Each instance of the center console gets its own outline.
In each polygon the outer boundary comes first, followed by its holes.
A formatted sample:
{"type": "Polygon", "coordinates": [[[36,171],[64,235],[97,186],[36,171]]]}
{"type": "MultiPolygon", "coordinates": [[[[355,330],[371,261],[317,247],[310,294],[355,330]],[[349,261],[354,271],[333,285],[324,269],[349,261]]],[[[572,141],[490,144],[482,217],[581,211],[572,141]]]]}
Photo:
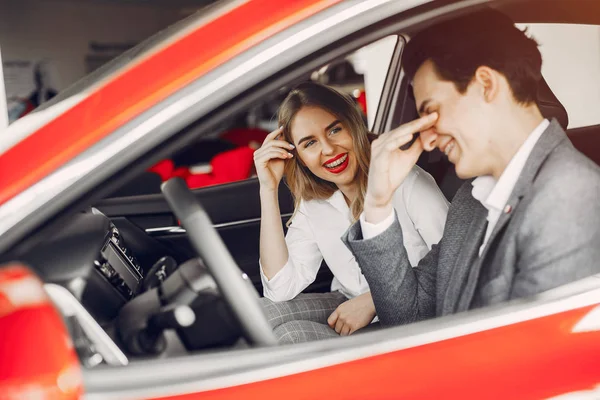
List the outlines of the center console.
{"type": "Polygon", "coordinates": [[[139,292],[143,278],[143,270],[135,258],[127,249],[121,239],[118,230],[112,226],[109,232],[98,257],[94,263],[96,269],[116,290],[126,300],[130,299],[139,292]]]}

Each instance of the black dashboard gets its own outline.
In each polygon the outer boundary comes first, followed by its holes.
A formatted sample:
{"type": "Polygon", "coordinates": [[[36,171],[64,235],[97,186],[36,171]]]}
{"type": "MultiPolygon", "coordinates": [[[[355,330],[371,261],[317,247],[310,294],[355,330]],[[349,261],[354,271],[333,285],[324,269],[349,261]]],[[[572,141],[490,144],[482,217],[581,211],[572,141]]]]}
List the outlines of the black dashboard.
{"type": "Polygon", "coordinates": [[[103,323],[114,319],[121,307],[141,291],[143,280],[150,266],[142,266],[128,247],[118,228],[104,215],[96,210],[75,214],[52,238],[37,246],[27,254],[25,261],[38,273],[45,282],[56,283],[67,287],[98,322],[103,323]]]}
{"type": "MultiPolygon", "coordinates": [[[[170,249],[162,243],[146,234],[142,229],[124,219],[110,219],[96,208],[70,216],[54,234],[31,248],[18,258],[31,267],[46,284],[53,284],[67,290],[73,298],[108,336],[101,340],[96,337],[92,342],[111,341],[129,355],[157,354],[163,350],[164,341],[159,339],[164,329],[176,329],[179,339],[188,350],[192,350],[233,344],[241,334],[240,328],[220,294],[210,274],[200,259],[182,254],[176,249],[170,249]],[[195,316],[186,326],[170,317],[183,305],[189,307],[195,316]],[[140,342],[147,343],[148,335],[153,336],[152,346],[141,348],[140,342]]],[[[90,352],[90,343],[84,340],[81,346],[75,345],[80,357],[85,360],[90,352]]],[[[82,317],[79,311],[77,323],[69,322],[71,333],[76,336],[82,317]]],[[[90,319],[84,321],[89,327],[90,319]]]]}

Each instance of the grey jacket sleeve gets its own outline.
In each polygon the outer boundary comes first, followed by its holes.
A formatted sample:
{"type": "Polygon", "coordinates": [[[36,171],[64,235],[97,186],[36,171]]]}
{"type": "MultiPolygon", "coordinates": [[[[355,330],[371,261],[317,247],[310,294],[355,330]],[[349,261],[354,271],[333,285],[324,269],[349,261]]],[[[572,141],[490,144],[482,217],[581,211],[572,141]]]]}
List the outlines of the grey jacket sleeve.
{"type": "Polygon", "coordinates": [[[354,223],[344,235],[342,239],[346,245],[354,255],[364,274],[369,284],[377,313],[382,325],[386,326],[404,324],[433,317],[435,315],[436,295],[436,276],[438,253],[438,246],[434,245],[432,249],[419,263],[417,267],[411,267],[403,242],[402,231],[397,217],[394,222],[386,231],[375,237],[367,240],[363,240],[360,222],[354,223]]]}

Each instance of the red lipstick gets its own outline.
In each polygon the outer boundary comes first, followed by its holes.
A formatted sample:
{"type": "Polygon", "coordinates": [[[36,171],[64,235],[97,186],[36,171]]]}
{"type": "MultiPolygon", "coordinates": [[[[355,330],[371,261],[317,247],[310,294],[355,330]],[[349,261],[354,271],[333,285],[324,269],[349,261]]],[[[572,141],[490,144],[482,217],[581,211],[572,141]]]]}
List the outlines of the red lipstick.
{"type": "Polygon", "coordinates": [[[335,174],[339,174],[347,168],[349,164],[349,158],[348,153],[344,153],[334,157],[323,164],[323,166],[327,171],[335,174]],[[345,160],[338,165],[332,168],[325,166],[332,163],[342,158],[345,157],[345,160]]]}
{"type": "Polygon", "coordinates": [[[330,159],[323,163],[323,167],[324,166],[327,164],[329,164],[341,158],[347,154],[348,153],[342,153],[330,159]]]}

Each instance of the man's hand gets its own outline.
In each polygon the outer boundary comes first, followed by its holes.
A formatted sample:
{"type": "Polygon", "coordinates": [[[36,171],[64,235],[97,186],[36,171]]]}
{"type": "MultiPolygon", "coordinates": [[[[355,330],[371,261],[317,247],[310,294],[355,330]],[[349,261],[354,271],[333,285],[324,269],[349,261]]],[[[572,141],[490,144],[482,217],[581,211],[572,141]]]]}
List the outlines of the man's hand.
{"type": "Polygon", "coordinates": [[[371,322],[376,315],[375,307],[370,292],[368,292],[342,303],[330,316],[327,321],[330,327],[342,336],[350,335],[357,330],[366,326],[371,322]]]}
{"type": "Polygon", "coordinates": [[[364,214],[366,222],[377,224],[386,218],[391,212],[391,200],[394,193],[402,183],[417,161],[423,150],[422,140],[416,140],[409,149],[401,151],[400,147],[412,140],[414,134],[431,128],[436,122],[438,117],[436,112],[405,124],[389,132],[382,134],[372,143],[367,192],[365,198],[364,214]]]}

